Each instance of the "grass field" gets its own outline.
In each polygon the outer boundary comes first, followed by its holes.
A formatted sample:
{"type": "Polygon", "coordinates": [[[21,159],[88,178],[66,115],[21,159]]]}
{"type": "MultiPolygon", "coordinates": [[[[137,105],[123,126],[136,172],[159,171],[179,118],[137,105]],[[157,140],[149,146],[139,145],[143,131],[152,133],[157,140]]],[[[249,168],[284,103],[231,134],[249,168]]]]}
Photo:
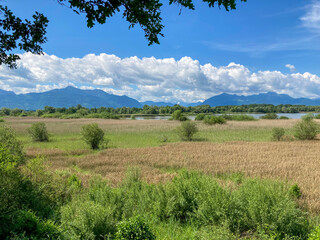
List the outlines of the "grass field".
{"type": "Polygon", "coordinates": [[[224,125],[208,126],[198,122],[199,133],[197,133],[193,142],[181,142],[174,130],[181,122],[161,120],[114,120],[92,119],[74,119],[68,120],[32,118],[6,118],[6,124],[11,126],[17,133],[19,138],[23,143],[29,156],[43,155],[47,158],[52,170],[62,171],[71,168],[81,173],[84,179],[93,174],[99,174],[116,184],[122,180],[128,166],[137,166],[141,168],[143,178],[149,182],[158,182],[170,179],[182,168],[199,170],[209,174],[222,177],[242,172],[245,176],[279,179],[298,184],[301,188],[303,195],[300,201],[301,205],[314,213],[320,213],[320,188],[320,141],[299,141],[271,142],[271,131],[273,127],[285,127],[287,136],[293,134],[292,126],[299,120],[263,120],[247,122],[237,122],[231,121],[224,125]],[[80,134],[81,126],[95,121],[105,132],[106,136],[110,141],[110,148],[102,151],[92,151],[84,142],[80,134]],[[48,130],[52,135],[51,141],[46,143],[33,143],[27,133],[27,129],[33,122],[46,122],[48,130]]]}

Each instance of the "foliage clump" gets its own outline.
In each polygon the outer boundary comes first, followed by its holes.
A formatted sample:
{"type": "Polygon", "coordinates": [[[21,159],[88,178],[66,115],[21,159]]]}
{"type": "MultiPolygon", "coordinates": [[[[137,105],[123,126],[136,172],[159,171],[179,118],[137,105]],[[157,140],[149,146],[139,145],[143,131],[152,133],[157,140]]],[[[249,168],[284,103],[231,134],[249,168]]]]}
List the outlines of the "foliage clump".
{"type": "Polygon", "coordinates": [[[180,110],[175,110],[172,114],[171,118],[169,119],[172,120],[185,121],[190,120],[185,116],[183,115],[181,110],[179,109],[180,110]]]}
{"type": "Polygon", "coordinates": [[[283,137],[285,133],[285,129],[280,127],[276,127],[272,129],[272,139],[276,141],[280,141],[283,137]]]}
{"type": "Polygon", "coordinates": [[[104,132],[96,123],[92,123],[90,124],[84,125],[83,124],[81,133],[86,143],[93,149],[99,149],[99,148],[104,142],[104,132]]]}
{"type": "Polygon", "coordinates": [[[10,154],[11,154],[17,158],[17,163],[18,165],[24,162],[25,158],[25,154],[23,150],[23,146],[21,145],[20,141],[17,140],[15,132],[9,127],[4,126],[0,126],[0,142],[2,145],[2,147],[8,150],[10,154]]]}
{"type": "Polygon", "coordinates": [[[277,114],[275,113],[268,113],[260,117],[260,119],[271,119],[269,120],[278,119],[279,118],[277,114]]]}
{"type": "Polygon", "coordinates": [[[115,240],[155,240],[156,238],[143,218],[139,216],[135,216],[137,217],[133,217],[126,221],[120,222],[117,226],[118,231],[117,231],[115,240]]]}
{"type": "Polygon", "coordinates": [[[188,121],[181,123],[181,124],[176,130],[181,139],[181,140],[186,141],[191,141],[193,137],[194,134],[198,132],[198,129],[195,122],[188,121]]]}
{"type": "Polygon", "coordinates": [[[31,127],[28,130],[29,134],[30,134],[33,141],[40,142],[48,142],[49,140],[49,134],[46,127],[46,124],[42,122],[36,122],[38,123],[33,123],[31,127]]]}
{"type": "Polygon", "coordinates": [[[204,121],[205,124],[211,125],[220,124],[224,124],[226,123],[226,119],[221,116],[206,116],[203,121],[204,121]]]}
{"type": "Polygon", "coordinates": [[[319,126],[313,119],[313,118],[306,115],[303,119],[294,126],[294,137],[300,140],[311,140],[315,139],[319,131],[319,126]]]}

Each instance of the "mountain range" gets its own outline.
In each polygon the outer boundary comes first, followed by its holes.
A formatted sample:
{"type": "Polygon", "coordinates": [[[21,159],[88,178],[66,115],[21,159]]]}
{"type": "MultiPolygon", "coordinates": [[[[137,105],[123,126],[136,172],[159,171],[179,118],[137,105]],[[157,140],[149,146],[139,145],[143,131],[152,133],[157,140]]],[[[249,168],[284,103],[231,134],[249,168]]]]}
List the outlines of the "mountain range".
{"type": "MultiPolygon", "coordinates": [[[[41,93],[16,94],[11,91],[0,90],[0,108],[4,107],[11,108],[18,108],[28,110],[42,109],[46,106],[59,107],[67,107],[75,106],[79,104],[87,108],[102,107],[111,107],[115,108],[122,107],[134,107],[141,108],[145,105],[162,106],[172,106],[176,103],[156,102],[149,101],[145,102],[139,102],[136,100],[127,96],[120,96],[107,93],[101,90],[83,90],[69,86],[63,89],[57,89],[41,93]]],[[[205,105],[216,106],[255,104],[269,104],[278,105],[282,104],[303,105],[320,105],[320,99],[297,98],[293,98],[285,94],[279,94],[271,92],[254,95],[246,96],[233,95],[224,93],[210,98],[201,103],[179,103],[180,105],[187,106],[205,105]]]]}

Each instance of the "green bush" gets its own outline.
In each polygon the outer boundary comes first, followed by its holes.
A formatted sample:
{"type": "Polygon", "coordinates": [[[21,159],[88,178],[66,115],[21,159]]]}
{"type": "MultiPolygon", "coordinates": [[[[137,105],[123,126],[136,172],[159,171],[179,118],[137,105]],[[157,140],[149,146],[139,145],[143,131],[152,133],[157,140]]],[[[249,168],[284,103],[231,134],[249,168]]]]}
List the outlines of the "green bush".
{"type": "Polygon", "coordinates": [[[18,165],[24,162],[25,158],[25,154],[23,150],[23,147],[20,142],[16,139],[16,135],[12,129],[8,127],[4,126],[0,126],[0,143],[2,144],[3,148],[5,148],[10,151],[8,152],[13,155],[17,158],[17,163],[18,165]]]}
{"type": "Polygon", "coordinates": [[[274,234],[279,235],[277,239],[281,239],[293,237],[299,237],[302,239],[306,239],[309,229],[309,224],[307,214],[302,212],[297,206],[296,203],[289,194],[289,190],[284,184],[268,180],[247,180],[242,183],[237,191],[233,193],[234,200],[238,206],[238,209],[236,221],[231,224],[242,231],[246,231],[252,229],[264,229],[269,234],[274,234]]]}
{"type": "Polygon", "coordinates": [[[280,116],[280,118],[278,119],[284,120],[288,120],[290,118],[286,116],[280,116]]]}
{"type": "Polygon", "coordinates": [[[206,115],[203,113],[199,113],[201,114],[197,114],[195,118],[196,121],[200,121],[204,120],[204,119],[206,115]]]}
{"type": "Polygon", "coordinates": [[[224,118],[221,116],[206,116],[204,119],[204,123],[210,125],[221,124],[225,124],[226,122],[225,118],[224,118]]]}
{"type": "Polygon", "coordinates": [[[294,126],[294,135],[297,139],[302,140],[314,140],[319,131],[319,125],[312,119],[314,118],[307,117],[305,118],[304,118],[294,126]]]}
{"type": "Polygon", "coordinates": [[[113,236],[116,230],[116,223],[113,217],[113,213],[110,207],[102,205],[96,202],[88,200],[75,200],[70,203],[66,205],[61,208],[61,222],[64,230],[64,234],[66,239],[85,239],[87,240],[104,239],[108,237],[113,236]]]}
{"type": "Polygon", "coordinates": [[[6,121],[2,118],[0,118],[0,122],[4,122],[6,121]]]}
{"type": "Polygon", "coordinates": [[[45,142],[49,141],[49,136],[45,123],[41,122],[38,122],[38,123],[31,124],[33,125],[28,129],[29,134],[30,134],[33,141],[41,142],[45,142]]]}
{"type": "Polygon", "coordinates": [[[265,114],[265,115],[260,117],[260,119],[278,119],[278,115],[275,113],[269,113],[265,114]]]}
{"type": "Polygon", "coordinates": [[[93,149],[99,149],[100,144],[104,141],[104,133],[102,129],[100,128],[99,128],[98,124],[94,123],[90,124],[84,125],[83,124],[81,133],[86,143],[93,149]]]}
{"type": "Polygon", "coordinates": [[[313,114],[311,113],[309,113],[301,117],[302,120],[307,120],[305,121],[312,120],[315,118],[313,114]]]}
{"type": "Polygon", "coordinates": [[[184,122],[182,121],[188,121],[190,119],[188,117],[184,116],[180,116],[179,121],[180,121],[184,122]]]}
{"type": "Polygon", "coordinates": [[[179,120],[182,115],[182,111],[181,110],[177,110],[173,112],[171,118],[173,120],[179,120]]]}
{"type": "Polygon", "coordinates": [[[130,218],[129,220],[121,222],[116,226],[118,230],[116,234],[116,240],[155,240],[156,238],[143,218],[139,216],[135,216],[137,217],[130,218]]]}
{"type": "Polygon", "coordinates": [[[185,121],[187,122],[183,122],[176,130],[181,139],[182,140],[191,141],[193,137],[194,134],[198,132],[198,129],[195,123],[190,121],[185,121]]]}
{"type": "Polygon", "coordinates": [[[301,195],[301,190],[299,186],[296,184],[295,184],[292,186],[291,187],[289,191],[289,193],[292,197],[299,198],[300,198],[302,194],[301,195]]]}
{"type": "Polygon", "coordinates": [[[276,127],[272,129],[272,139],[276,141],[280,141],[284,135],[285,133],[285,129],[280,127],[276,127]]]}
{"type": "Polygon", "coordinates": [[[318,114],[313,117],[316,119],[320,119],[320,114],[318,114]]]}
{"type": "Polygon", "coordinates": [[[21,234],[25,237],[28,237],[28,239],[45,239],[43,238],[58,239],[61,235],[60,230],[52,221],[48,220],[44,221],[42,220],[38,217],[30,210],[21,210],[17,212],[16,213],[16,218],[14,224],[14,228],[13,232],[18,233],[20,236],[21,234]]]}

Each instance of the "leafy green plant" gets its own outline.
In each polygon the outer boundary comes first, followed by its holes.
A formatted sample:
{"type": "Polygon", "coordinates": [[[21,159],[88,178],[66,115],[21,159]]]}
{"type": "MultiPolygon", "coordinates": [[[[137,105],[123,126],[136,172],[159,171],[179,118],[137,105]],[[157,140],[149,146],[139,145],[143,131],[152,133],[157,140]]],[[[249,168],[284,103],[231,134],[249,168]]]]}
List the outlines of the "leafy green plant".
{"type": "Polygon", "coordinates": [[[319,125],[310,117],[306,117],[304,118],[294,126],[294,135],[297,139],[302,140],[314,140],[319,131],[319,125]]]}
{"type": "Polygon", "coordinates": [[[156,238],[145,221],[141,216],[137,216],[129,219],[129,220],[118,223],[117,226],[118,231],[117,231],[115,239],[118,240],[155,240],[156,238]]]}
{"type": "Polygon", "coordinates": [[[196,121],[200,121],[204,120],[204,119],[206,115],[204,113],[200,113],[196,115],[195,119],[196,121]]]}
{"type": "Polygon", "coordinates": [[[319,240],[320,238],[320,225],[316,227],[309,235],[309,236],[308,240],[319,240]]]}
{"type": "Polygon", "coordinates": [[[185,121],[187,122],[183,122],[176,130],[181,139],[182,140],[191,141],[193,137],[194,134],[198,132],[198,127],[197,129],[196,123],[189,121],[185,121]]]}
{"type": "Polygon", "coordinates": [[[10,153],[11,154],[17,157],[17,163],[18,165],[24,162],[25,158],[25,154],[23,150],[23,146],[22,146],[20,141],[17,140],[15,132],[9,127],[4,126],[0,126],[0,143],[2,144],[3,148],[6,148],[10,153]]]}
{"type": "Polygon", "coordinates": [[[175,110],[172,114],[171,119],[174,120],[179,120],[182,115],[182,111],[180,110],[175,110]]]}
{"type": "Polygon", "coordinates": [[[116,230],[116,225],[111,208],[90,200],[75,200],[61,208],[61,222],[64,229],[64,234],[66,239],[103,239],[108,237],[113,236],[116,230]]]}
{"type": "Polygon", "coordinates": [[[2,118],[0,118],[0,122],[4,122],[6,121],[2,118]]]}
{"type": "Polygon", "coordinates": [[[104,141],[104,133],[102,129],[100,128],[99,128],[98,124],[94,123],[90,124],[84,125],[83,124],[81,133],[86,143],[93,149],[99,149],[100,144],[104,141]]]}
{"type": "Polygon", "coordinates": [[[221,116],[206,116],[204,119],[204,123],[210,125],[220,124],[224,124],[226,123],[226,119],[221,116]]]}
{"type": "Polygon", "coordinates": [[[290,118],[286,116],[280,116],[280,118],[278,119],[283,120],[288,120],[290,118]]]}
{"type": "Polygon", "coordinates": [[[278,115],[275,113],[269,113],[265,114],[265,115],[260,117],[260,119],[278,119],[278,115]]]}
{"type": "Polygon", "coordinates": [[[280,141],[284,135],[285,133],[285,129],[280,127],[276,127],[272,129],[272,139],[276,141],[280,141]]]}
{"type": "Polygon", "coordinates": [[[45,123],[41,122],[37,122],[39,123],[34,123],[28,130],[29,134],[30,134],[33,141],[40,142],[45,142],[49,141],[49,136],[45,123]]]}
{"type": "Polygon", "coordinates": [[[299,186],[297,184],[293,184],[295,185],[292,185],[289,191],[289,193],[292,197],[299,198],[300,198],[302,194],[301,195],[301,190],[299,186]]]}

